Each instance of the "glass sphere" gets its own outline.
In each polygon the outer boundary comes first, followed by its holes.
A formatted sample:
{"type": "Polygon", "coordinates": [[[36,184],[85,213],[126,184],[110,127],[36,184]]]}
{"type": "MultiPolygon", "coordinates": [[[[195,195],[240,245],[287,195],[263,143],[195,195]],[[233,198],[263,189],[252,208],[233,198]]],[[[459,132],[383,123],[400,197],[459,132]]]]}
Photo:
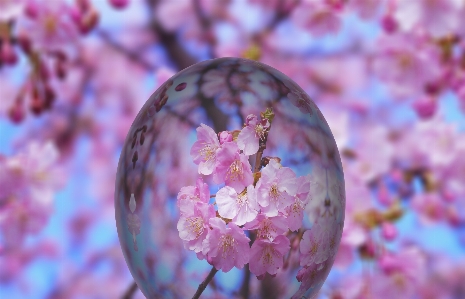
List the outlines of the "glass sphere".
{"type": "Polygon", "coordinates": [[[115,194],[115,215],[119,239],[128,267],[138,286],[147,298],[193,298],[200,293],[202,298],[313,298],[322,286],[333,264],[342,234],[345,206],[344,178],[339,152],[329,126],[318,107],[294,81],[274,68],[258,62],[239,58],[220,58],[199,63],[179,72],[162,85],[147,101],[132,124],[122,149],[117,172],[115,194]]]}

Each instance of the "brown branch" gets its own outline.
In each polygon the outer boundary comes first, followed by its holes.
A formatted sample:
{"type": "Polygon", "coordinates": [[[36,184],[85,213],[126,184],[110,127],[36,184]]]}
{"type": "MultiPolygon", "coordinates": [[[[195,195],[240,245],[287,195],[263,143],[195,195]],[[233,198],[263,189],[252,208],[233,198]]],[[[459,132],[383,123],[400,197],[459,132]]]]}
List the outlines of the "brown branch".
{"type": "Polygon", "coordinates": [[[199,299],[202,293],[218,271],[214,266],[213,266],[210,272],[203,282],[200,284],[196,292],[192,298],[193,299],[199,299]]]}
{"type": "MultiPolygon", "coordinates": [[[[240,295],[245,299],[249,299],[250,289],[250,283],[251,273],[249,268],[249,264],[246,264],[244,268],[244,276],[241,287],[240,291],[240,295]]],[[[252,247],[252,245],[256,238],[256,234],[254,232],[250,231],[249,230],[250,235],[250,239],[249,246],[252,247]]]]}
{"type": "Polygon", "coordinates": [[[138,289],[138,287],[135,281],[134,281],[126,291],[122,297],[120,298],[125,299],[131,299],[138,289]]]}
{"type": "MultiPolygon", "coordinates": [[[[187,51],[178,40],[176,32],[168,32],[159,24],[155,15],[155,12],[159,3],[159,0],[147,0],[148,10],[150,13],[150,28],[159,41],[164,47],[169,58],[178,69],[178,70],[182,70],[198,62],[199,61],[187,51]]],[[[201,106],[205,111],[207,115],[212,121],[216,131],[222,131],[226,130],[229,118],[224,112],[219,109],[211,99],[203,98],[201,100],[201,106]]]]}
{"type": "Polygon", "coordinates": [[[195,13],[203,31],[203,40],[207,42],[209,46],[208,53],[209,57],[212,58],[214,57],[213,47],[215,46],[216,42],[214,35],[211,30],[212,26],[212,19],[206,15],[201,6],[200,0],[193,0],[193,5],[195,13]]]}
{"type": "Polygon", "coordinates": [[[126,47],[112,39],[108,33],[102,30],[98,30],[96,31],[99,37],[107,44],[117,51],[121,53],[127,57],[130,60],[140,65],[145,69],[150,72],[152,72],[157,69],[157,66],[156,66],[142,58],[139,52],[129,50],[126,47]]]}
{"type": "Polygon", "coordinates": [[[197,128],[198,126],[198,124],[197,124],[188,118],[188,116],[184,115],[181,114],[174,110],[172,110],[170,106],[165,106],[164,109],[170,114],[177,117],[180,121],[184,122],[193,128],[197,128]]]}

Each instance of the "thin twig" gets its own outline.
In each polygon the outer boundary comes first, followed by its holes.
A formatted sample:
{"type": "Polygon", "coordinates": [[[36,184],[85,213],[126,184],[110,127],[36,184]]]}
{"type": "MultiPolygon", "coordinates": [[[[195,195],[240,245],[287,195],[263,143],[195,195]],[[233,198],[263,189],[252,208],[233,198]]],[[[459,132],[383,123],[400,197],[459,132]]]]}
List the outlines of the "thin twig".
{"type": "Polygon", "coordinates": [[[135,281],[134,281],[127,290],[122,297],[122,299],[131,299],[138,289],[138,287],[135,281]]]}
{"type": "Polygon", "coordinates": [[[100,38],[110,46],[117,51],[125,55],[130,60],[136,63],[137,63],[146,69],[147,71],[152,72],[156,70],[158,66],[156,66],[142,58],[140,53],[138,52],[127,49],[126,47],[112,39],[108,33],[102,30],[97,30],[97,33],[100,38]]]}
{"type": "Polygon", "coordinates": [[[219,271],[213,266],[210,272],[203,282],[200,284],[196,292],[192,298],[193,299],[199,299],[202,293],[206,288],[209,283],[212,279],[213,279],[214,275],[219,271]]]}

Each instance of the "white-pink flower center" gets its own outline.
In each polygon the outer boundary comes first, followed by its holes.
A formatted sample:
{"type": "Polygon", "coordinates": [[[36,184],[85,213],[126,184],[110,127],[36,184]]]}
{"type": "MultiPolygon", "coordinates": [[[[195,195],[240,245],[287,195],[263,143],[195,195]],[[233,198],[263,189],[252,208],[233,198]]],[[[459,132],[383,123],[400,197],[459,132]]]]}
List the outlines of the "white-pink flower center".
{"type": "Polygon", "coordinates": [[[272,233],[276,233],[276,229],[273,226],[270,220],[267,219],[262,222],[261,227],[260,227],[258,232],[259,236],[263,238],[267,238],[271,239],[272,237],[272,233]]]}
{"type": "Polygon", "coordinates": [[[318,251],[319,245],[319,243],[318,243],[313,240],[312,241],[309,253],[309,255],[313,257],[314,256],[315,256],[318,251]]]}
{"type": "Polygon", "coordinates": [[[230,235],[225,234],[227,235],[222,235],[219,240],[220,240],[219,245],[220,243],[220,247],[222,250],[222,257],[227,259],[231,252],[238,252],[237,248],[237,241],[230,235]]]}
{"type": "Polygon", "coordinates": [[[276,183],[274,183],[271,187],[269,191],[269,196],[273,201],[277,202],[279,199],[281,195],[281,193],[279,191],[276,183]]]}
{"type": "Polygon", "coordinates": [[[241,207],[244,205],[246,205],[247,207],[248,202],[248,198],[246,194],[245,193],[243,194],[239,194],[237,197],[237,205],[241,207]]]}
{"type": "Polygon", "coordinates": [[[302,202],[298,199],[296,199],[295,203],[291,205],[291,212],[296,214],[300,213],[303,209],[303,207],[302,202]]]}
{"type": "Polygon", "coordinates": [[[200,217],[191,217],[187,219],[187,223],[189,231],[196,236],[194,237],[197,238],[203,233],[204,229],[204,223],[202,218],[200,217]]]}
{"type": "Polygon", "coordinates": [[[229,168],[226,175],[229,180],[234,181],[239,180],[243,180],[244,175],[243,171],[243,167],[241,161],[239,160],[235,160],[229,167],[229,168]]]}
{"type": "Polygon", "coordinates": [[[216,151],[218,148],[219,147],[206,143],[204,143],[204,147],[200,150],[200,154],[202,155],[204,161],[208,162],[216,159],[216,151]]]}
{"type": "Polygon", "coordinates": [[[276,250],[270,245],[269,245],[264,248],[262,257],[261,258],[263,264],[266,265],[270,265],[274,264],[274,261],[273,256],[276,252],[276,250]]]}

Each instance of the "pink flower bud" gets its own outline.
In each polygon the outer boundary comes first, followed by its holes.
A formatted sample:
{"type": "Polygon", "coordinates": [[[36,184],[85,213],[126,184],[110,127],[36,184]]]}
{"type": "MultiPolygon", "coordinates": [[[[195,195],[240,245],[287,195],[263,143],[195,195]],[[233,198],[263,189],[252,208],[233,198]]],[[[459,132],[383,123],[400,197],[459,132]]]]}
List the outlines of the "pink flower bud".
{"type": "Polygon", "coordinates": [[[381,21],[382,28],[388,33],[394,33],[398,28],[398,24],[396,20],[391,15],[387,15],[383,17],[381,21]]]}
{"type": "Polygon", "coordinates": [[[115,8],[118,9],[123,9],[129,4],[129,0],[109,0],[110,4],[115,8]]]}
{"type": "Polygon", "coordinates": [[[257,122],[257,116],[253,114],[249,114],[246,118],[246,126],[253,125],[255,125],[257,122]]]}
{"type": "Polygon", "coordinates": [[[38,4],[34,1],[28,1],[25,7],[24,11],[26,16],[27,16],[34,19],[37,18],[39,10],[38,8],[38,4]]]}
{"type": "Polygon", "coordinates": [[[385,184],[381,184],[378,190],[378,200],[381,204],[385,206],[389,206],[391,205],[393,201],[393,197],[389,194],[389,191],[386,185],[385,184]]]}
{"type": "Polygon", "coordinates": [[[74,23],[78,25],[80,24],[82,17],[83,14],[82,14],[81,10],[77,7],[71,7],[69,10],[69,15],[74,23]]]}
{"type": "Polygon", "coordinates": [[[80,10],[84,12],[88,11],[91,7],[90,2],[89,0],[76,0],[76,3],[80,10]]]}
{"type": "Polygon", "coordinates": [[[226,142],[231,142],[233,139],[233,137],[231,133],[227,131],[223,131],[219,133],[219,138],[220,144],[222,144],[226,142]]]}
{"type": "Polygon", "coordinates": [[[451,203],[453,203],[456,199],[455,193],[454,195],[451,191],[448,190],[446,190],[442,192],[442,196],[446,202],[451,203]]]}
{"type": "Polygon", "coordinates": [[[418,100],[413,103],[413,107],[421,119],[427,119],[433,116],[435,113],[437,109],[437,105],[436,101],[432,98],[426,97],[428,98],[423,98],[418,100]]]}
{"type": "Polygon", "coordinates": [[[382,225],[381,229],[381,233],[383,238],[388,241],[392,241],[393,240],[397,237],[397,232],[398,234],[396,227],[390,222],[384,222],[382,225]]]}
{"type": "Polygon", "coordinates": [[[9,65],[14,65],[17,63],[18,59],[18,57],[13,47],[10,42],[6,42],[2,45],[0,54],[1,56],[1,61],[6,64],[9,65]]]}
{"type": "Polygon", "coordinates": [[[42,112],[44,108],[44,107],[43,103],[41,99],[37,97],[33,97],[31,101],[30,107],[31,111],[34,115],[40,115],[42,112]]]}
{"type": "Polygon", "coordinates": [[[386,254],[382,256],[381,256],[378,263],[380,267],[383,271],[384,273],[389,274],[397,270],[398,268],[398,264],[396,261],[395,257],[390,255],[391,254],[386,254]]]}
{"type": "Polygon", "coordinates": [[[25,116],[25,112],[21,104],[17,102],[15,103],[14,103],[12,107],[9,109],[8,114],[9,117],[12,122],[17,124],[21,122],[24,118],[25,116]]]}
{"type": "Polygon", "coordinates": [[[32,46],[31,41],[27,35],[26,33],[22,32],[18,34],[17,39],[18,44],[24,53],[28,55],[31,54],[32,50],[32,46]]]}
{"type": "Polygon", "coordinates": [[[95,28],[99,21],[100,17],[99,13],[95,10],[90,10],[89,12],[82,16],[79,25],[80,32],[83,34],[88,34],[91,30],[95,28]]]}

